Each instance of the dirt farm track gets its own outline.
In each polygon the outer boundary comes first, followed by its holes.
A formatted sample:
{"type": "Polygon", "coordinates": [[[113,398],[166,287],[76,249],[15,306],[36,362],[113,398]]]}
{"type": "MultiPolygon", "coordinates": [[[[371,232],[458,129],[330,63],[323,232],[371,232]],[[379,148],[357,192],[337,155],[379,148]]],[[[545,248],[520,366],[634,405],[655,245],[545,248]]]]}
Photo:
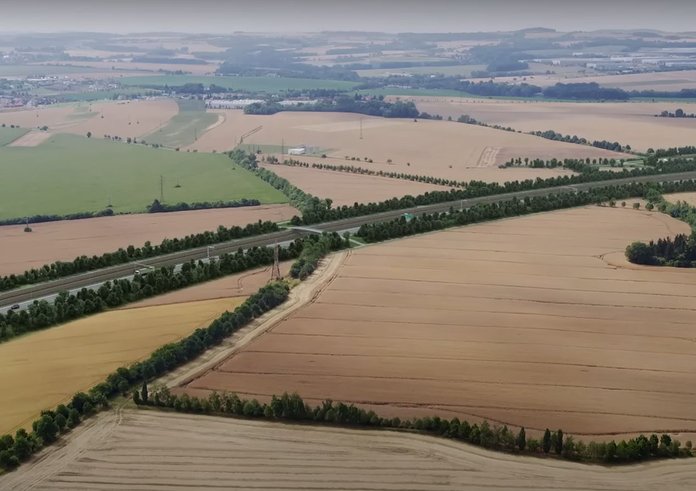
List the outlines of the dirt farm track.
{"type": "Polygon", "coordinates": [[[693,271],[636,267],[625,262],[622,253],[628,243],[688,231],[688,225],[661,214],[633,210],[628,208],[586,207],[481,224],[370,246],[352,252],[314,300],[286,316],[235,354],[176,389],[197,395],[226,390],[265,400],[272,395],[294,390],[313,403],[328,398],[362,405],[386,416],[410,417],[428,414],[479,421],[483,418],[539,432],[546,427],[559,428],[582,439],[603,439],[642,432],[672,432],[685,442],[696,433],[694,378],[696,372],[693,318],[696,307],[696,280],[693,271]]]}
{"type": "Polygon", "coordinates": [[[126,410],[101,414],[73,432],[67,444],[40,454],[36,462],[23,465],[19,470],[0,478],[0,488],[17,491],[42,490],[134,490],[157,489],[301,490],[426,491],[481,489],[496,491],[521,489],[581,491],[645,491],[659,489],[676,491],[696,489],[696,467],[692,460],[665,461],[641,465],[609,468],[495,453],[467,445],[414,434],[292,425],[140,410],[126,410]]]}

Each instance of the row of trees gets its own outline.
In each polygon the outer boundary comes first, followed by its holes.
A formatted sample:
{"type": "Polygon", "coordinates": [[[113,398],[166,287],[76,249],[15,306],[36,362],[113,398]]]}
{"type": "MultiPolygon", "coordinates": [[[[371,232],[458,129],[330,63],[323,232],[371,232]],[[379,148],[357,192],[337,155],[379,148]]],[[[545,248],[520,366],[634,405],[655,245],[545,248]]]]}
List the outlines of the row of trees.
{"type": "MultiPolygon", "coordinates": [[[[463,210],[451,210],[446,213],[423,214],[418,217],[403,217],[387,222],[361,225],[357,235],[367,242],[376,242],[463,225],[502,218],[585,205],[593,203],[613,202],[617,199],[639,196],[644,196],[657,188],[654,184],[633,183],[617,186],[611,186],[573,193],[553,194],[522,199],[515,198],[502,202],[486,204],[478,204],[463,210]]],[[[658,188],[672,193],[676,189],[685,190],[696,190],[696,181],[683,181],[677,185],[670,183],[664,183],[658,188]]]]}
{"type": "Polygon", "coordinates": [[[572,136],[559,133],[552,130],[547,130],[545,131],[536,131],[530,132],[530,134],[551,140],[577,144],[587,145],[603,149],[619,152],[631,152],[631,146],[605,140],[597,140],[591,141],[575,135],[572,136]]]}
{"type": "Polygon", "coordinates": [[[454,187],[466,187],[468,183],[464,181],[456,181],[458,180],[429,176],[417,175],[405,173],[369,169],[347,165],[336,165],[321,163],[308,163],[293,159],[286,159],[281,162],[273,161],[268,162],[278,165],[284,165],[292,167],[302,167],[323,170],[327,170],[357,174],[391,178],[454,187]]]}
{"type": "Polygon", "coordinates": [[[25,223],[40,223],[67,220],[75,220],[115,215],[114,211],[110,207],[103,210],[92,212],[81,212],[64,215],[57,215],[53,214],[49,215],[43,214],[39,214],[28,217],[18,217],[0,220],[0,226],[24,224],[25,223]]]}
{"type": "MultiPolygon", "coordinates": [[[[208,262],[201,261],[185,263],[177,273],[173,267],[164,267],[133,278],[108,281],[95,290],[84,288],[75,293],[62,292],[51,302],[44,300],[35,302],[26,309],[18,311],[11,310],[4,314],[0,314],[0,341],[4,341],[25,333],[49,327],[136,301],[227,275],[270,264],[274,261],[273,248],[259,247],[220,256],[219,260],[208,262]]],[[[305,242],[311,243],[314,239],[298,239],[286,249],[280,249],[280,260],[286,260],[299,257],[305,242]]]]}
{"type": "MultiPolygon", "coordinates": [[[[696,170],[696,162],[686,159],[677,159],[655,162],[653,166],[647,166],[640,168],[624,169],[620,172],[604,171],[597,168],[589,167],[590,159],[586,159],[581,174],[569,176],[558,176],[545,179],[538,178],[521,181],[508,181],[503,184],[478,181],[470,181],[465,188],[446,191],[432,191],[414,197],[409,195],[399,198],[393,198],[377,203],[355,203],[351,206],[345,205],[335,208],[331,207],[331,200],[322,200],[305,193],[271,171],[258,168],[255,154],[235,150],[228,154],[237,164],[245,167],[288,196],[292,204],[301,210],[303,216],[291,218],[293,225],[306,225],[372,214],[386,211],[402,209],[418,206],[506,193],[600,181],[696,170]]],[[[563,161],[568,168],[572,168],[575,162],[579,166],[583,161],[563,161]]]]}
{"type": "Polygon", "coordinates": [[[171,212],[195,210],[206,209],[230,208],[258,206],[261,204],[259,200],[242,198],[241,200],[206,202],[196,202],[190,203],[180,202],[174,205],[162,203],[156,198],[147,208],[148,213],[154,213],[171,212]]]}
{"type": "Polygon", "coordinates": [[[116,395],[125,394],[134,386],[143,388],[140,393],[148,401],[146,382],[162,375],[192,360],[211,347],[217,345],[225,338],[257,317],[283,303],[288,298],[289,288],[286,283],[276,282],[263,287],[232,312],[225,312],[207,327],[198,329],[191,335],[173,343],[168,344],[153,352],[149,358],[127,367],[120,367],[87,393],[76,393],[68,405],[60,405],[55,410],[42,412],[40,418],[33,423],[31,434],[21,429],[14,435],[4,435],[0,437],[0,468],[7,470],[13,469],[43,447],[56,441],[60,434],[78,425],[81,421],[97,411],[109,406],[109,400],[116,395]]]}
{"type": "Polygon", "coordinates": [[[313,273],[321,259],[330,252],[350,247],[350,235],[347,231],[342,239],[336,232],[329,233],[325,233],[320,236],[310,236],[304,239],[302,250],[298,258],[291,267],[290,273],[293,278],[297,278],[303,280],[313,273]]]}
{"type": "Polygon", "coordinates": [[[236,226],[231,227],[219,226],[217,230],[188,235],[182,238],[165,239],[158,245],[153,245],[148,241],[141,247],[129,246],[125,248],[120,248],[116,251],[105,253],[100,256],[81,256],[69,262],[57,261],[37,269],[31,269],[19,275],[12,275],[0,277],[0,291],[9,290],[20,286],[38,283],[67,276],[158,256],[166,254],[248,237],[274,232],[280,230],[275,223],[269,221],[263,222],[259,221],[242,227],[236,226]]]}
{"type": "Polygon", "coordinates": [[[276,421],[304,421],[313,423],[400,429],[420,432],[461,441],[493,450],[534,455],[545,455],[554,454],[560,458],[585,462],[628,463],[658,458],[671,458],[692,456],[690,441],[683,448],[680,442],[666,434],[647,437],[643,435],[626,441],[601,443],[576,441],[572,436],[565,436],[562,430],[552,431],[546,429],[541,440],[527,437],[524,426],[516,432],[506,426],[490,425],[487,421],[472,424],[456,417],[450,420],[435,416],[402,420],[398,417],[386,418],[351,404],[327,400],[313,407],[304,401],[297,393],[272,396],[269,403],[261,403],[255,399],[243,399],[232,393],[212,393],[206,398],[200,398],[186,394],[174,395],[165,387],[159,388],[151,396],[144,386],[141,393],[135,392],[133,397],[136,404],[173,409],[180,412],[261,418],[276,421]]]}
{"type": "Polygon", "coordinates": [[[662,112],[658,115],[655,117],[676,118],[696,118],[696,113],[686,113],[683,109],[679,108],[673,113],[666,110],[662,112]]]}

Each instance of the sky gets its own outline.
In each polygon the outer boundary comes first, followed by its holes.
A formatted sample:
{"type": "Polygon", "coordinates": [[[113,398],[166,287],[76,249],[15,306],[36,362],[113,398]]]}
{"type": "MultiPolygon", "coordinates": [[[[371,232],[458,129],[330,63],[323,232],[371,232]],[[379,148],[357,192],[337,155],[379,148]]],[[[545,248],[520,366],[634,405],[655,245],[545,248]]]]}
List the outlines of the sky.
{"type": "Polygon", "coordinates": [[[462,32],[512,30],[530,27],[548,27],[564,31],[573,30],[624,29],[645,28],[672,31],[696,30],[696,0],[378,0],[0,0],[0,32],[52,32],[79,31],[124,33],[165,31],[210,33],[253,32],[312,32],[326,30],[352,30],[398,32],[462,32]]]}

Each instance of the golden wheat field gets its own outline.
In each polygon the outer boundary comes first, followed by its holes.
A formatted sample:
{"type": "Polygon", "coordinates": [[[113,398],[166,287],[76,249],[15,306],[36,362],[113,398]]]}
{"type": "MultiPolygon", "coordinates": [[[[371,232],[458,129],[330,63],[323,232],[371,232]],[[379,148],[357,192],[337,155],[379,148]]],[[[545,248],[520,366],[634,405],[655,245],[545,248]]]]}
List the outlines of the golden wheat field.
{"type": "Polygon", "coordinates": [[[609,207],[585,207],[480,224],[376,245],[354,251],[313,301],[283,319],[235,354],[185,383],[182,390],[196,395],[224,389],[263,399],[287,391],[296,391],[313,404],[326,398],[359,404],[385,415],[408,417],[429,414],[475,420],[486,419],[539,432],[547,426],[585,437],[603,438],[649,431],[696,434],[695,397],[692,381],[696,374],[695,319],[696,313],[696,273],[688,270],[641,267],[628,264],[622,256],[627,243],[688,231],[689,226],[663,214],[609,207]]]}
{"type": "Polygon", "coordinates": [[[130,364],[146,357],[158,347],[186,336],[199,327],[204,327],[226,310],[232,310],[243,301],[242,297],[134,309],[110,311],[23,336],[0,345],[0,424],[0,433],[5,434],[30,424],[43,409],[52,408],[70,398],[75,392],[87,390],[101,381],[116,368],[130,364]]]}

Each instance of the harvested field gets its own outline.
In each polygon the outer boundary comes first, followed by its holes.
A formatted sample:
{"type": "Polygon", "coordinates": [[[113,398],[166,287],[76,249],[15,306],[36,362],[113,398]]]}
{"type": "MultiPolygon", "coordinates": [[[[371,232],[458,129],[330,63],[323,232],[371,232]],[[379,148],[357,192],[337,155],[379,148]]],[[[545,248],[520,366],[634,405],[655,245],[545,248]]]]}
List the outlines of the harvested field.
{"type": "Polygon", "coordinates": [[[51,137],[51,133],[44,131],[40,131],[34,130],[28,132],[22,136],[11,142],[8,146],[15,147],[33,147],[39,145],[51,137]]]}
{"type": "MultiPolygon", "coordinates": [[[[649,90],[677,92],[683,89],[693,89],[696,84],[696,70],[686,70],[682,71],[636,73],[638,74],[575,76],[563,73],[547,75],[535,75],[523,77],[495,77],[495,82],[526,83],[543,87],[549,86],[558,83],[586,83],[595,82],[604,87],[617,87],[628,91],[635,90],[649,90]]],[[[487,81],[491,78],[470,80],[474,81],[487,81]]]]}
{"type": "Polygon", "coordinates": [[[618,208],[586,207],[470,226],[354,250],[315,300],[291,314],[232,356],[186,382],[180,389],[196,395],[224,389],[264,399],[285,391],[296,391],[312,403],[327,398],[360,404],[386,415],[406,417],[429,414],[478,420],[482,418],[539,431],[549,427],[592,438],[651,431],[696,434],[694,378],[696,373],[695,320],[696,302],[695,271],[628,265],[622,255],[627,243],[688,231],[687,225],[662,214],[618,208]]]}
{"type": "Polygon", "coordinates": [[[693,206],[696,206],[696,192],[687,192],[683,193],[676,193],[664,195],[664,199],[669,202],[674,203],[678,201],[682,201],[687,203],[693,206]]]}
{"type": "MultiPolygon", "coordinates": [[[[590,147],[552,141],[528,135],[506,132],[483,127],[443,121],[398,119],[390,119],[342,113],[321,113],[283,112],[271,116],[245,115],[241,110],[214,111],[225,115],[225,121],[200,137],[192,147],[203,151],[224,150],[237,143],[242,135],[258,128],[256,132],[244,139],[245,144],[280,145],[283,141],[287,147],[301,145],[323,149],[328,158],[321,161],[336,164],[354,163],[345,158],[372,159],[374,164],[360,163],[365,166],[398,172],[464,179],[511,180],[504,177],[509,170],[500,170],[494,166],[515,157],[523,156],[544,158],[591,157],[619,157],[624,155],[590,147]],[[362,119],[363,139],[359,138],[362,119]],[[471,170],[485,167],[485,172],[471,170]]],[[[529,177],[550,175],[546,169],[529,171],[529,177]]]]}
{"type": "Polygon", "coordinates": [[[567,135],[575,135],[591,140],[608,140],[630,145],[634,150],[645,151],[649,148],[665,148],[691,145],[696,139],[696,119],[682,118],[659,118],[654,116],[666,110],[673,113],[679,107],[687,113],[696,113],[696,103],[668,102],[621,102],[591,103],[520,101],[443,97],[411,97],[421,111],[457,118],[464,114],[486,123],[512,127],[523,132],[552,130],[567,135]]]}
{"type": "MultiPolygon", "coordinates": [[[[271,266],[266,266],[225,277],[147,299],[122,307],[122,309],[129,309],[161,305],[180,304],[180,303],[236,297],[253,294],[270,281],[271,277],[271,266]]],[[[293,261],[279,263],[281,276],[287,276],[293,261]]]]}
{"type": "Polygon", "coordinates": [[[0,381],[0,435],[31,424],[43,409],[51,408],[68,399],[76,392],[89,389],[117,368],[144,358],[161,345],[175,341],[206,325],[226,310],[231,310],[244,301],[243,297],[213,300],[167,306],[111,311],[71,322],[55,328],[37,332],[0,344],[0,371],[4,374],[0,381]]]}
{"type": "Polygon", "coordinates": [[[362,203],[383,201],[390,198],[408,195],[417,195],[436,190],[449,190],[449,187],[390,178],[353,174],[335,171],[277,165],[265,165],[264,167],[286,179],[299,188],[308,193],[321,198],[332,198],[333,206],[352,205],[357,202],[362,203]]]}
{"type": "Polygon", "coordinates": [[[38,459],[1,478],[0,485],[15,491],[42,489],[158,489],[162,488],[193,489],[211,488],[276,490],[280,489],[405,490],[425,491],[475,489],[506,490],[521,488],[608,491],[688,490],[696,488],[696,468],[691,460],[676,460],[613,468],[497,453],[458,443],[415,434],[296,425],[139,410],[102,413],[71,433],[65,445],[49,447],[38,459]]]}
{"type": "Polygon", "coordinates": [[[265,205],[256,207],[203,210],[168,213],[125,215],[78,220],[31,224],[33,233],[23,233],[24,225],[0,227],[0,241],[3,253],[0,257],[0,275],[18,274],[28,269],[40,267],[58,260],[69,261],[81,255],[93,255],[116,250],[129,245],[142,246],[147,240],[156,245],[166,238],[178,238],[194,233],[217,229],[219,225],[231,226],[236,225],[241,226],[261,220],[282,221],[289,219],[298,212],[288,205],[265,205]]]}
{"type": "Polygon", "coordinates": [[[50,133],[71,133],[85,136],[89,130],[95,138],[102,138],[105,134],[123,137],[140,137],[154,131],[165,124],[178,113],[177,103],[170,99],[146,100],[84,103],[45,107],[33,110],[0,111],[0,123],[20,125],[25,128],[33,128],[48,126],[50,133]]]}

